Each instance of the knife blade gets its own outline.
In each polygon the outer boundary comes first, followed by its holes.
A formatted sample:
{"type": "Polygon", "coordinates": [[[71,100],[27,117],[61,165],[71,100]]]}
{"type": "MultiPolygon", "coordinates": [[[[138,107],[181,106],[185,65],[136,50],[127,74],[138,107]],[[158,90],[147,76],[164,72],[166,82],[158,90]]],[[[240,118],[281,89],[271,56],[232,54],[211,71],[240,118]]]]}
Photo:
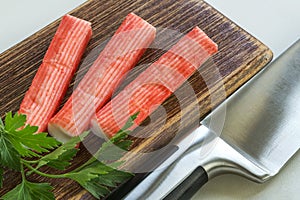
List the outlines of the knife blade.
{"type": "Polygon", "coordinates": [[[125,199],[190,199],[197,190],[209,180],[219,175],[229,173],[234,173],[240,175],[257,182],[264,182],[277,174],[294,154],[299,150],[300,144],[300,46],[300,40],[299,40],[276,60],[242,87],[223,103],[201,122],[202,125],[193,133],[196,139],[192,146],[165,170],[155,171],[128,195],[125,199]],[[223,126],[220,130],[220,126],[215,126],[219,121],[223,126]],[[223,115],[226,110],[225,123],[223,120],[223,115]]]}

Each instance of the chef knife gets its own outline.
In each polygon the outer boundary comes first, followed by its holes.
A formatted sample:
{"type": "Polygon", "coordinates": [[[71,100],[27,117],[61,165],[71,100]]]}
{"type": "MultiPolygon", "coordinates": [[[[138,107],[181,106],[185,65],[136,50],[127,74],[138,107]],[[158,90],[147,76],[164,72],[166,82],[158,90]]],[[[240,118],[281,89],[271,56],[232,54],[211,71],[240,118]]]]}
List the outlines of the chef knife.
{"type": "Polygon", "coordinates": [[[125,199],[190,199],[198,189],[202,186],[209,180],[219,175],[230,173],[238,174],[254,181],[261,183],[266,181],[277,174],[284,166],[287,162],[298,150],[300,145],[300,45],[300,39],[275,61],[236,92],[201,122],[201,126],[191,134],[196,137],[192,146],[171,165],[167,169],[155,171],[150,175],[128,195],[125,199]],[[212,125],[212,120],[214,123],[219,121],[223,128],[221,129],[217,126],[212,125]],[[224,111],[226,111],[225,123],[223,120],[224,111]]]}

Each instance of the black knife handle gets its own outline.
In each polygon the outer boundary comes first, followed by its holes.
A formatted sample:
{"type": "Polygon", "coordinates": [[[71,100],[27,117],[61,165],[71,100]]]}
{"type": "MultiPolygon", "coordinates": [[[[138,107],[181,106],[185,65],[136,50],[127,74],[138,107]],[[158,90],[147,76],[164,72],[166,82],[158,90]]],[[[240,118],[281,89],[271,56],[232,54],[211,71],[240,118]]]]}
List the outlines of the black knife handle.
{"type": "Polygon", "coordinates": [[[196,192],[208,181],[208,177],[207,172],[202,168],[204,167],[199,166],[183,181],[172,191],[163,199],[166,200],[186,200],[191,199],[196,192]]]}

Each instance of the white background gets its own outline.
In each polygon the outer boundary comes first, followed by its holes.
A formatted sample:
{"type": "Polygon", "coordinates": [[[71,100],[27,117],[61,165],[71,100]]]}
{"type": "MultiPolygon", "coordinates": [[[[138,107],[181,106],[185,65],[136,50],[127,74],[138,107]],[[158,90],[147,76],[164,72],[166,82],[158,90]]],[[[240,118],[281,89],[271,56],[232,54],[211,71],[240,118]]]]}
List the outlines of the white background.
{"type": "MultiPolygon", "coordinates": [[[[275,58],[291,45],[295,41],[300,38],[300,0],[284,0],[286,1],[272,0],[207,0],[211,4],[243,28],[259,39],[272,49],[275,58]]],[[[227,175],[216,178],[211,181],[198,192],[193,199],[211,199],[215,200],[250,199],[255,199],[296,200],[300,199],[300,152],[294,156],[294,157],[283,170],[280,174],[270,181],[262,185],[254,183],[233,175],[227,175]]],[[[16,0],[0,0],[0,52],[4,51],[15,44],[19,42],[79,5],[85,0],[42,0],[28,0],[24,1],[16,0]]]]}

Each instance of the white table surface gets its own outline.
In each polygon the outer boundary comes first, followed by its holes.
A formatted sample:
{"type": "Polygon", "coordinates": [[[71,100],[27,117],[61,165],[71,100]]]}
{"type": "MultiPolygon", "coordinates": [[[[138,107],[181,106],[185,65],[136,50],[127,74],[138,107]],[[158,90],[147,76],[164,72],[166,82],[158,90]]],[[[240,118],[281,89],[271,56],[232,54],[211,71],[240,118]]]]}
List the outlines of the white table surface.
{"type": "MultiPolygon", "coordinates": [[[[283,1],[275,0],[253,0],[249,1],[233,0],[206,0],[212,5],[250,33],[259,39],[272,49],[275,58],[291,45],[295,41],[300,38],[300,0],[287,0],[283,1]]],[[[195,195],[193,199],[206,199],[221,200],[244,199],[255,199],[296,200],[300,199],[300,153],[298,152],[282,171],[281,173],[265,184],[256,184],[234,175],[227,175],[221,176],[212,180],[206,185],[195,195]]],[[[70,1],[54,0],[28,0],[24,1],[16,0],[0,0],[0,52],[4,51],[15,44],[21,41],[51,22],[86,1],[84,0],[74,0],[70,1]]]]}

